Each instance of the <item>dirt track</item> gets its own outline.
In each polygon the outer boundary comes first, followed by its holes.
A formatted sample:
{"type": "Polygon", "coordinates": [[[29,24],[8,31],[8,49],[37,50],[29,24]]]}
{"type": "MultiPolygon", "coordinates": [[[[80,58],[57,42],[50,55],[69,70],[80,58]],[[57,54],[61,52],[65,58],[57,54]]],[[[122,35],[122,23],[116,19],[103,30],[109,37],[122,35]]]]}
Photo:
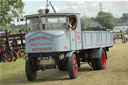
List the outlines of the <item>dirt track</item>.
{"type": "MultiPolygon", "coordinates": [[[[113,48],[112,47],[108,53],[108,55],[107,66],[105,70],[97,71],[92,70],[92,69],[89,65],[85,64],[82,64],[82,68],[80,70],[79,68],[78,78],[73,80],[70,80],[67,72],[61,72],[57,70],[59,69],[52,70],[48,70],[44,72],[39,72],[37,79],[37,81],[33,82],[28,82],[26,79],[26,77],[24,71],[24,64],[18,64],[20,65],[16,67],[17,69],[16,71],[12,69],[12,72],[8,71],[7,72],[3,72],[6,67],[3,66],[2,75],[2,85],[11,85],[9,84],[16,85],[50,85],[128,85],[128,43],[124,44],[121,44],[119,40],[117,40],[116,44],[113,48]],[[4,77],[8,75],[11,75],[8,77],[4,77]],[[12,75],[14,76],[11,76],[12,75]]],[[[24,61],[20,60],[21,61],[24,63],[24,61]]],[[[2,65],[4,65],[3,63],[2,65]]]]}

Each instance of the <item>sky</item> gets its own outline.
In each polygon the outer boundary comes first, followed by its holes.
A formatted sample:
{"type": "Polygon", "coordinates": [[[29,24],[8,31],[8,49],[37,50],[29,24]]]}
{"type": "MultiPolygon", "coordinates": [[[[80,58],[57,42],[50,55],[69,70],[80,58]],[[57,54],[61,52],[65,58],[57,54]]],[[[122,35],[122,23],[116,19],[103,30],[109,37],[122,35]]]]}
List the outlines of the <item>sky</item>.
{"type": "MultiPolygon", "coordinates": [[[[106,12],[110,12],[114,15],[113,16],[118,18],[122,16],[123,13],[128,13],[128,0],[48,0],[51,1],[54,7],[58,13],[80,13],[82,17],[83,16],[86,15],[88,17],[96,17],[97,14],[100,10],[99,2],[100,3],[102,3],[102,10],[106,12]]],[[[41,8],[44,9],[45,9],[46,5],[46,0],[23,0],[23,1],[25,4],[24,10],[25,14],[23,15],[26,15],[38,13],[37,10],[41,8]]],[[[51,6],[47,7],[50,9],[50,12],[53,12],[53,9],[52,11],[51,6]]]]}

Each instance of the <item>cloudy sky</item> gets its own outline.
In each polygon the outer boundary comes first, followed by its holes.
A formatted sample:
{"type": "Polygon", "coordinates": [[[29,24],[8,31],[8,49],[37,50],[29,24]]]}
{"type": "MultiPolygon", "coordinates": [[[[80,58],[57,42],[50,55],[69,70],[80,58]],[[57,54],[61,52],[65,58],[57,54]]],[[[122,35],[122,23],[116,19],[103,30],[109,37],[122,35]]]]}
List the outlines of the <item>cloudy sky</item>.
{"type": "MultiPolygon", "coordinates": [[[[100,9],[99,7],[99,3],[102,3],[102,7],[103,11],[110,12],[115,16],[113,17],[121,17],[123,13],[128,13],[128,0],[50,0],[54,6],[57,12],[61,12],[68,13],[72,12],[77,13],[81,13],[81,16],[85,15],[89,17],[96,17],[97,13],[97,11],[98,13],[100,9]]],[[[36,11],[41,8],[45,9],[46,4],[46,0],[23,0],[23,1],[25,4],[24,10],[25,14],[26,15],[30,14],[34,14],[38,12],[36,11]]],[[[49,7],[50,11],[53,12],[50,6],[49,7]]]]}

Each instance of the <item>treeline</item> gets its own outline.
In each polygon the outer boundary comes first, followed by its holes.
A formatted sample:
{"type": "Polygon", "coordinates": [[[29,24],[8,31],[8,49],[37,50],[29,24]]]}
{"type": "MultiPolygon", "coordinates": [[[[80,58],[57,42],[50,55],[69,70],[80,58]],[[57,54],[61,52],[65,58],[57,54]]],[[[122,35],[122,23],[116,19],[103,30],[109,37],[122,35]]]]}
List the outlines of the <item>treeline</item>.
{"type": "Polygon", "coordinates": [[[113,29],[113,27],[117,26],[121,26],[128,25],[128,13],[125,13],[121,15],[123,16],[119,18],[115,18],[112,14],[112,13],[101,11],[97,14],[97,16],[96,17],[92,17],[90,18],[86,16],[82,16],[81,19],[81,26],[83,30],[100,30],[111,29],[109,30],[113,29]]]}
{"type": "MultiPolygon", "coordinates": [[[[16,32],[20,29],[22,29],[26,26],[22,25],[15,26],[17,25],[10,23],[13,22],[14,22],[14,20],[20,21],[18,20],[24,17],[21,15],[25,12],[23,12],[24,4],[22,0],[0,0],[0,31],[4,31],[6,29],[16,32]]],[[[100,11],[99,14],[98,12],[96,17],[92,17],[90,18],[86,16],[82,16],[81,19],[81,26],[83,30],[100,30],[109,29],[113,29],[114,26],[117,26],[128,25],[128,13],[125,13],[121,15],[123,16],[119,18],[115,18],[112,14],[108,12],[100,11]]]]}

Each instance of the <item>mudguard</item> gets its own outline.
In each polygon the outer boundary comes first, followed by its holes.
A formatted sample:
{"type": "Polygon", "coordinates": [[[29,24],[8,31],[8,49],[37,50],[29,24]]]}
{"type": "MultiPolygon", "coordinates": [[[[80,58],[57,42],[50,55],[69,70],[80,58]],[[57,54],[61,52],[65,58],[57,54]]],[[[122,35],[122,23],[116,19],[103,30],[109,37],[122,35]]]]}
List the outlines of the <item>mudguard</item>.
{"type": "Polygon", "coordinates": [[[75,51],[71,51],[67,53],[65,57],[68,58],[70,58],[75,51]]]}
{"type": "Polygon", "coordinates": [[[71,51],[70,53],[69,51],[66,55],[66,59],[67,57],[69,61],[71,61],[71,57],[73,53],[77,54],[76,55],[78,66],[80,69],[80,58],[78,54],[76,53],[75,52],[76,51],[71,51]]]}
{"type": "MultiPolygon", "coordinates": [[[[103,48],[105,50],[102,46],[101,48],[95,49],[92,50],[90,54],[90,58],[101,58],[101,53],[103,48]]],[[[105,52],[106,54],[106,51],[105,52]]]]}

